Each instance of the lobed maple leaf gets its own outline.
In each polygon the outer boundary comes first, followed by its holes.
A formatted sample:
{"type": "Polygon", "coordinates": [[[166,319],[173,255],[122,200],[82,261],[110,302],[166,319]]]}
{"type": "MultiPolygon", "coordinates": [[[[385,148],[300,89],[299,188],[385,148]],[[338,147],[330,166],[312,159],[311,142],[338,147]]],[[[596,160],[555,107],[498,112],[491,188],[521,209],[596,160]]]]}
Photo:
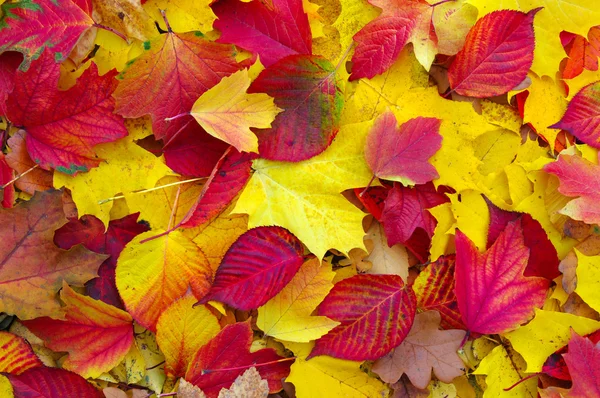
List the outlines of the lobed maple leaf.
{"type": "Polygon", "coordinates": [[[225,255],[216,273],[214,282],[210,290],[199,302],[203,304],[211,300],[223,302],[241,310],[255,309],[264,304],[281,290],[293,277],[303,263],[303,246],[297,238],[282,227],[260,227],[249,230],[237,239],[231,246],[225,255]]]}
{"type": "Polygon", "coordinates": [[[31,61],[36,59],[44,52],[49,53],[48,59],[53,59],[57,62],[64,61],[75,46],[80,36],[95,23],[90,16],[72,0],[38,0],[34,2],[23,0],[16,2],[2,4],[3,17],[0,23],[0,32],[3,38],[0,48],[0,52],[9,51],[20,51],[25,57],[20,67],[23,71],[28,69],[31,61]]]}
{"type": "Polygon", "coordinates": [[[389,383],[394,383],[399,380],[403,373],[407,375],[415,387],[423,389],[430,383],[432,370],[440,381],[451,383],[453,379],[464,373],[464,364],[457,353],[466,332],[461,330],[438,330],[441,318],[438,312],[428,311],[416,315],[413,325],[408,335],[401,344],[385,356],[377,360],[372,369],[376,373],[385,381],[389,383]]]}
{"type": "Polygon", "coordinates": [[[165,119],[190,111],[193,104],[202,94],[217,84],[222,78],[235,72],[240,68],[233,57],[233,48],[228,45],[214,43],[202,37],[201,33],[191,32],[180,34],[168,32],[151,40],[144,45],[145,51],[129,63],[119,78],[122,79],[114,93],[116,101],[115,112],[127,118],[137,118],[148,114],[152,116],[153,132],[157,139],[166,138],[170,139],[187,125],[191,118],[182,117],[172,121],[166,121],[165,119]]]}
{"type": "Polygon", "coordinates": [[[600,178],[598,172],[598,166],[578,156],[564,154],[559,156],[558,160],[545,166],[544,170],[557,176],[560,181],[559,192],[569,197],[576,197],[576,199],[570,201],[560,212],[576,220],[580,220],[592,224],[596,224],[600,223],[600,208],[598,205],[600,202],[600,178]]]}
{"type": "Polygon", "coordinates": [[[217,41],[221,43],[230,43],[255,53],[259,54],[261,62],[268,67],[289,55],[312,54],[312,41],[308,19],[301,0],[275,0],[265,3],[259,1],[243,2],[231,0],[223,0],[211,6],[218,18],[214,25],[222,34],[217,41]]]}
{"type": "Polygon", "coordinates": [[[267,380],[270,392],[273,393],[281,390],[281,379],[289,374],[290,361],[279,361],[284,358],[280,358],[272,348],[266,348],[253,352],[249,351],[252,340],[252,332],[248,321],[227,326],[196,353],[185,375],[185,379],[191,383],[201,388],[204,393],[210,398],[217,397],[221,388],[229,388],[238,376],[244,373],[245,369],[255,366],[260,374],[261,378],[267,380]]]}
{"type": "Polygon", "coordinates": [[[588,339],[580,336],[571,329],[571,339],[568,346],[570,351],[563,355],[567,364],[570,373],[573,380],[573,386],[569,392],[569,397],[575,397],[590,398],[600,395],[600,375],[598,372],[598,364],[600,360],[600,348],[598,343],[594,344],[588,339]]]}
{"type": "Polygon", "coordinates": [[[410,0],[406,1],[390,0],[370,0],[369,3],[382,9],[381,15],[363,27],[353,38],[356,43],[356,48],[352,61],[353,65],[350,80],[362,78],[371,78],[386,71],[393,63],[407,43],[412,42],[418,59],[428,71],[435,56],[437,48],[437,36],[432,24],[432,17],[433,7],[424,0],[410,0]]]}
{"type": "Polygon", "coordinates": [[[456,284],[455,291],[459,309],[464,323],[469,331],[482,334],[492,334],[510,331],[531,318],[535,309],[543,304],[549,284],[547,279],[539,277],[527,277],[523,276],[529,256],[529,250],[524,244],[522,226],[517,222],[510,222],[486,253],[481,254],[470,239],[460,231],[456,231],[456,284]]]}
{"type": "Polygon", "coordinates": [[[433,118],[418,118],[412,119],[398,127],[396,117],[391,111],[387,111],[376,119],[366,141],[365,152],[365,160],[376,177],[400,182],[404,185],[424,184],[439,177],[435,167],[428,163],[428,159],[434,155],[441,147],[442,137],[439,133],[440,120],[433,118]]]}
{"type": "MultiPolygon", "coordinates": [[[[594,71],[598,70],[598,48],[600,43],[591,43],[582,36],[566,32],[561,32],[561,40],[568,55],[563,71],[562,75],[564,79],[571,79],[582,73],[584,69],[594,71]],[[563,44],[566,40],[567,44],[563,44]]],[[[598,33],[600,33],[600,28],[591,28],[588,37],[593,40],[598,33]]]]}
{"type": "Polygon", "coordinates": [[[399,275],[357,275],[337,283],[319,307],[318,314],[332,319],[341,323],[324,336],[317,340],[313,349],[307,359],[320,355],[328,355],[344,359],[358,360],[377,359],[402,342],[408,333],[413,323],[416,307],[416,298],[411,288],[405,285],[399,275]],[[367,340],[363,339],[367,334],[371,337],[367,340]]]}
{"type": "Polygon", "coordinates": [[[42,193],[36,193],[31,200],[22,203],[11,209],[0,211],[0,235],[4,240],[0,251],[0,309],[5,312],[12,313],[24,320],[44,316],[62,317],[62,311],[55,295],[62,285],[63,280],[70,284],[81,285],[95,276],[99,266],[106,256],[94,253],[81,246],[77,246],[67,251],[59,248],[53,243],[54,231],[67,222],[63,210],[61,191],[47,191],[42,193]],[[24,288],[28,294],[23,295],[24,288]]]}
{"type": "Polygon", "coordinates": [[[526,14],[521,12],[506,10],[495,12],[487,15],[478,21],[468,34],[463,48],[458,54],[448,70],[448,77],[451,89],[461,95],[483,98],[504,94],[519,85],[525,78],[533,62],[533,52],[535,45],[533,26],[534,15],[542,8],[536,8],[526,14]]]}
{"type": "Polygon", "coordinates": [[[75,86],[66,91],[58,91],[60,68],[48,53],[44,53],[31,67],[27,72],[16,73],[14,90],[7,103],[7,117],[13,124],[22,128],[27,132],[25,139],[28,153],[32,159],[44,169],[53,168],[63,173],[72,174],[98,166],[101,161],[95,154],[93,146],[102,143],[114,141],[128,135],[122,118],[114,114],[114,100],[111,96],[117,85],[116,72],[110,72],[102,76],[98,76],[97,67],[93,63],[77,81],[75,86]]]}

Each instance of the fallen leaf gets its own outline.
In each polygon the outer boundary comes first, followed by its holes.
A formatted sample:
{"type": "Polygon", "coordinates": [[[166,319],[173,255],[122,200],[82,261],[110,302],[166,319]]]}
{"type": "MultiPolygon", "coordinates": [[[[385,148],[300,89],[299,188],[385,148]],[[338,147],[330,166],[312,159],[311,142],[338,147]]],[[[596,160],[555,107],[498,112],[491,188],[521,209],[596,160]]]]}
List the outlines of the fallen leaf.
{"type": "Polygon", "coordinates": [[[0,344],[2,356],[0,356],[0,372],[3,372],[11,374],[20,374],[29,369],[37,367],[44,366],[40,359],[36,356],[31,347],[26,340],[16,335],[4,331],[0,331],[0,344]]]}
{"type": "Polygon", "coordinates": [[[331,269],[331,265],[326,262],[321,262],[315,257],[305,262],[287,285],[274,297],[258,309],[257,326],[267,335],[283,341],[308,342],[321,337],[340,323],[323,316],[310,316],[327,295],[333,286],[331,282],[335,274],[331,269]]]}
{"type": "Polygon", "coordinates": [[[269,386],[267,381],[262,379],[255,367],[251,367],[238,377],[236,379],[229,389],[222,389],[219,393],[219,398],[266,398],[269,394],[269,386]]]}
{"type": "Polygon", "coordinates": [[[130,315],[124,311],[98,300],[78,294],[63,282],[60,298],[65,304],[65,320],[56,320],[45,317],[27,321],[23,321],[24,325],[44,341],[46,346],[55,351],[62,351],[70,353],[62,365],[65,369],[73,371],[86,378],[96,378],[113,368],[122,361],[134,342],[133,333],[133,321],[130,315]]]}
{"type": "Polygon", "coordinates": [[[568,396],[576,398],[579,397],[591,398],[600,394],[600,386],[598,370],[598,363],[600,360],[600,348],[598,343],[595,344],[585,338],[578,335],[575,331],[571,330],[571,339],[569,342],[569,352],[563,355],[567,364],[573,380],[573,387],[568,391],[568,396]]]}
{"type": "Polygon", "coordinates": [[[158,33],[151,18],[145,11],[139,1],[133,0],[92,0],[94,12],[94,17],[98,23],[109,27],[129,37],[143,41],[150,38],[158,33]]]}
{"type": "Polygon", "coordinates": [[[293,235],[283,228],[279,227],[260,227],[249,230],[245,233],[229,248],[217,270],[214,282],[210,290],[199,302],[203,304],[211,300],[223,302],[241,310],[248,310],[257,308],[264,304],[273,297],[291,280],[303,263],[303,248],[301,242],[293,235]]]}
{"type": "Polygon", "coordinates": [[[80,246],[67,250],[59,249],[53,242],[54,231],[67,222],[63,210],[61,191],[48,191],[41,193],[36,193],[30,201],[24,202],[13,208],[0,211],[0,234],[4,241],[0,253],[2,260],[0,296],[0,310],[17,315],[20,319],[25,320],[43,316],[51,316],[59,318],[64,315],[54,294],[62,287],[63,280],[68,283],[81,286],[88,280],[94,277],[99,266],[106,257],[92,252],[80,246]],[[22,291],[28,291],[25,296],[22,291]]]}
{"type": "Polygon", "coordinates": [[[432,370],[438,379],[449,384],[454,378],[464,374],[464,365],[457,353],[460,347],[466,332],[461,330],[438,330],[441,318],[438,312],[428,311],[416,315],[413,325],[409,333],[402,343],[391,352],[376,361],[372,369],[376,373],[386,382],[393,383],[399,380],[403,373],[407,375],[415,387],[423,389],[430,383],[432,370]]]}
{"type": "Polygon", "coordinates": [[[317,340],[314,348],[306,359],[321,355],[328,355],[342,359],[359,360],[375,359],[380,357],[402,342],[407,335],[413,323],[416,307],[416,299],[411,288],[405,285],[400,277],[396,275],[368,275],[364,274],[354,276],[337,283],[319,307],[318,314],[332,319],[341,323],[324,336],[317,340]],[[366,340],[361,337],[369,333],[370,339],[366,340]]]}
{"type": "Polygon", "coordinates": [[[373,265],[367,272],[368,274],[391,275],[399,275],[405,283],[408,279],[408,273],[409,263],[408,254],[404,246],[397,244],[390,247],[386,238],[383,225],[374,220],[366,234],[365,239],[367,247],[373,247],[369,254],[364,260],[369,262],[373,265]]]}
{"type": "Polygon", "coordinates": [[[600,90],[600,82],[596,82],[582,88],[571,100],[564,115],[561,120],[549,127],[568,131],[580,140],[589,145],[596,148],[600,148],[600,101],[598,101],[598,93],[600,90]]]}
{"type": "Polygon", "coordinates": [[[104,398],[101,392],[79,375],[59,368],[41,367],[37,367],[28,370],[19,375],[7,375],[12,387],[15,398],[35,397],[44,398],[63,398],[66,396],[73,396],[91,398],[104,398]]]}

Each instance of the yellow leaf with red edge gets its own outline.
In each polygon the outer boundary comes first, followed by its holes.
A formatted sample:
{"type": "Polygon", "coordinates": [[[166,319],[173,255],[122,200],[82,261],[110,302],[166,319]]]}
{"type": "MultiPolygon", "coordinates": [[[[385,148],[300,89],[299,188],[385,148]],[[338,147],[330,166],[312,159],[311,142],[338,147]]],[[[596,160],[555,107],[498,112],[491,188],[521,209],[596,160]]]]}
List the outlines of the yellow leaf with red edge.
{"type": "Polygon", "coordinates": [[[172,304],[160,317],[156,327],[157,331],[156,336],[157,342],[165,356],[165,372],[168,377],[179,377],[184,375],[195,353],[221,330],[217,317],[204,305],[193,307],[198,300],[192,296],[186,296],[172,304]]]}
{"type": "Polygon", "coordinates": [[[270,128],[275,116],[283,110],[274,105],[274,99],[268,95],[263,93],[247,94],[247,90],[251,83],[247,69],[243,69],[227,77],[222,78],[219,83],[201,95],[194,104],[190,113],[209,134],[233,146],[241,152],[258,152],[258,138],[249,128],[270,128]]]}
{"type": "Polygon", "coordinates": [[[157,321],[162,313],[179,298],[183,297],[190,287],[196,298],[201,298],[208,292],[212,278],[212,270],[205,255],[199,247],[179,231],[174,231],[154,239],[164,231],[160,230],[153,230],[137,236],[124,248],[119,257],[116,270],[116,284],[125,306],[137,322],[151,330],[155,330],[157,321]],[[154,238],[142,243],[142,241],[149,238],[154,238]]]}
{"type": "Polygon", "coordinates": [[[0,331],[0,372],[4,372],[14,374],[19,374],[28,369],[39,366],[44,366],[40,359],[36,356],[31,347],[24,339],[11,333],[0,331]]]}
{"type": "Polygon", "coordinates": [[[119,364],[125,357],[134,341],[133,330],[133,320],[127,312],[98,300],[77,293],[64,282],[60,295],[62,300],[65,304],[65,320],[61,321],[45,317],[23,322],[27,328],[44,341],[46,346],[55,351],[69,352],[68,358],[62,363],[63,368],[76,372],[86,378],[95,378],[119,364]]]}
{"type": "Polygon", "coordinates": [[[257,326],[264,331],[265,335],[273,337],[279,340],[299,342],[308,342],[321,337],[340,323],[323,316],[310,316],[333,287],[332,281],[335,274],[331,269],[331,265],[326,262],[321,263],[317,258],[312,258],[303,264],[296,275],[292,279],[279,293],[264,305],[258,308],[257,326]]]}

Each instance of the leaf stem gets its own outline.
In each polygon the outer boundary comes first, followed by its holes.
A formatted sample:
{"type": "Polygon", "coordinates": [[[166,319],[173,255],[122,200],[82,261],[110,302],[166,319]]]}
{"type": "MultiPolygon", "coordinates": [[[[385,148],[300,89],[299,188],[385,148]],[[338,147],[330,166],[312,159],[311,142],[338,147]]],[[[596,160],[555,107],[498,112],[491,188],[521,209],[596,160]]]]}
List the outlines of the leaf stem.
{"type": "Polygon", "coordinates": [[[376,177],[374,173],[372,177],[370,180],[367,185],[359,195],[359,197],[362,197],[370,187],[371,186],[373,182],[376,177]]]}
{"type": "Polygon", "coordinates": [[[22,177],[29,173],[40,166],[37,164],[27,170],[17,176],[5,184],[0,187],[2,189],[3,189],[14,183],[22,177]]]}
{"type": "Polygon", "coordinates": [[[173,32],[170,25],[166,15],[166,11],[161,9],[160,12],[162,16],[166,26],[168,32],[171,33],[173,32]]]}
{"type": "Polygon", "coordinates": [[[335,68],[334,71],[338,71],[344,61],[347,57],[349,53],[354,46],[354,42],[352,42],[345,51],[344,53],[338,62],[338,63],[335,68]]]}
{"type": "Polygon", "coordinates": [[[129,43],[129,42],[126,36],[122,33],[118,31],[111,27],[104,25],[96,23],[95,23],[91,26],[108,31],[116,35],[125,41],[129,43]]]}
{"type": "Polygon", "coordinates": [[[268,365],[294,360],[297,358],[295,357],[288,357],[290,358],[285,358],[278,360],[263,363],[257,364],[252,364],[244,366],[234,367],[229,368],[211,369],[204,369],[201,373],[202,375],[215,372],[222,371],[242,370],[247,369],[251,367],[267,366],[268,365]]]}
{"type": "Polygon", "coordinates": [[[502,390],[507,391],[509,391],[516,387],[520,384],[534,377],[536,377],[540,375],[540,373],[533,373],[521,379],[511,386],[502,390]]]}
{"type": "MultiPolygon", "coordinates": [[[[133,194],[145,193],[165,188],[169,187],[202,180],[204,180],[208,177],[198,177],[200,178],[195,178],[171,183],[152,188],[131,192],[133,194]]],[[[118,195],[113,197],[98,201],[98,204],[102,204],[119,199],[125,198],[125,195],[118,195]]]]}
{"type": "Polygon", "coordinates": [[[190,112],[186,112],[173,116],[174,117],[170,117],[163,119],[166,121],[171,121],[185,116],[190,115],[190,112]]]}
{"type": "Polygon", "coordinates": [[[438,2],[431,5],[430,5],[432,8],[445,3],[452,1],[457,1],[455,0],[442,0],[438,2]]]}

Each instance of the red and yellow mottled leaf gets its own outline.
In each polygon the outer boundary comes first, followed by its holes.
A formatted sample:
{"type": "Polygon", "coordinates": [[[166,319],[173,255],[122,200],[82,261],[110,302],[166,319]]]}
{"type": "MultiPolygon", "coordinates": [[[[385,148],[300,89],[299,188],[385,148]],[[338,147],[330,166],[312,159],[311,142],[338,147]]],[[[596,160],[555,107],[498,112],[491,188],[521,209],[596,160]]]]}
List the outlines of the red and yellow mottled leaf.
{"type": "Polygon", "coordinates": [[[114,113],[114,100],[111,95],[117,86],[116,71],[98,77],[97,68],[93,63],[77,81],[75,86],[66,91],[59,91],[57,86],[59,78],[60,66],[54,62],[50,54],[46,53],[33,63],[27,72],[16,73],[15,88],[7,103],[8,108],[7,117],[13,124],[22,128],[27,132],[26,138],[27,150],[31,158],[45,170],[52,168],[68,174],[72,174],[98,166],[101,161],[96,155],[93,148],[97,144],[114,141],[128,135],[122,118],[114,113]]]}
{"type": "Polygon", "coordinates": [[[215,167],[196,202],[192,206],[179,225],[183,227],[194,227],[205,223],[216,217],[226,209],[246,184],[251,174],[252,160],[253,156],[246,153],[241,153],[231,147],[224,154],[215,167]]]}
{"type": "Polygon", "coordinates": [[[36,356],[31,347],[25,339],[10,333],[0,331],[0,372],[14,374],[20,374],[29,369],[35,367],[44,366],[40,359],[36,356]]]}
{"type": "Polygon", "coordinates": [[[22,176],[14,183],[17,188],[32,195],[37,191],[44,191],[52,188],[52,172],[47,171],[40,168],[36,168],[23,175],[23,173],[36,166],[36,163],[32,161],[27,151],[25,139],[26,134],[24,130],[20,130],[8,139],[8,145],[12,151],[6,155],[6,160],[9,166],[22,176]]]}
{"type": "Polygon", "coordinates": [[[66,305],[65,321],[45,317],[23,322],[27,328],[44,341],[46,346],[55,351],[62,351],[70,353],[62,364],[63,368],[73,371],[86,378],[95,378],[115,367],[124,359],[134,341],[133,330],[133,320],[127,312],[100,301],[78,294],[73,290],[65,282],[59,296],[66,305]]]}
{"type": "Polygon", "coordinates": [[[461,320],[455,293],[455,255],[449,255],[440,257],[434,262],[424,268],[415,280],[412,287],[415,293],[417,302],[417,308],[422,311],[434,310],[439,312],[441,316],[441,326],[445,329],[466,329],[461,320]]]}
{"type": "Polygon", "coordinates": [[[210,398],[216,398],[222,388],[229,388],[238,376],[244,373],[245,369],[255,366],[262,378],[268,381],[270,393],[281,391],[281,380],[288,376],[290,366],[294,360],[276,362],[281,359],[272,348],[262,349],[251,353],[249,349],[252,342],[252,331],[248,322],[244,322],[226,326],[222,331],[199,350],[194,357],[191,364],[186,373],[185,379],[198,387],[210,398]]]}
{"type": "Polygon", "coordinates": [[[542,8],[536,8],[526,14],[519,11],[507,10],[497,11],[486,15],[478,21],[468,34],[463,48],[456,56],[454,61],[448,70],[448,77],[450,86],[457,94],[479,98],[496,96],[506,93],[517,86],[525,79],[533,61],[533,52],[535,44],[533,28],[533,21],[535,14],[542,8]]]}
{"type": "Polygon", "coordinates": [[[543,306],[549,284],[547,278],[523,276],[530,252],[524,243],[522,227],[519,222],[510,222],[490,248],[482,255],[470,239],[460,231],[456,231],[456,269],[455,273],[456,283],[455,291],[462,320],[470,332],[485,334],[503,333],[514,329],[534,316],[534,309],[543,306]]]}
{"type": "Polygon", "coordinates": [[[156,327],[157,331],[156,337],[158,345],[165,356],[165,372],[168,377],[182,377],[191,363],[191,360],[198,350],[220,332],[220,326],[217,317],[205,306],[193,306],[198,301],[192,296],[187,296],[172,304],[160,317],[156,327]]]}
{"type": "Polygon", "coordinates": [[[274,105],[273,99],[264,93],[250,94],[246,92],[250,86],[251,82],[247,69],[243,69],[229,76],[222,78],[220,82],[200,96],[193,105],[190,113],[205,130],[209,134],[233,146],[240,152],[258,152],[258,138],[249,128],[260,128],[265,129],[270,128],[275,116],[283,110],[274,105]]]}
{"type": "Polygon", "coordinates": [[[145,51],[138,57],[131,61],[121,75],[122,80],[114,94],[116,101],[116,112],[128,118],[137,118],[148,114],[152,116],[153,132],[157,139],[170,138],[184,127],[192,118],[188,116],[169,121],[164,119],[189,112],[194,102],[206,91],[217,84],[222,77],[229,75],[240,69],[234,58],[234,50],[231,46],[214,43],[193,32],[178,34],[167,32],[144,44],[145,51]]]}
{"type": "Polygon", "coordinates": [[[560,212],[576,220],[580,220],[590,224],[600,224],[600,167],[587,160],[575,155],[563,155],[559,156],[558,160],[545,166],[544,170],[557,176],[560,181],[559,192],[568,197],[576,197],[576,199],[570,201],[560,212]]]}
{"type": "Polygon", "coordinates": [[[61,62],[67,58],[79,39],[82,33],[92,26],[94,22],[89,15],[71,0],[37,0],[33,1],[21,0],[21,1],[2,4],[2,11],[4,15],[0,23],[0,35],[2,35],[2,42],[0,46],[0,52],[9,51],[20,51],[25,57],[20,69],[26,70],[32,60],[37,59],[42,52],[48,52],[56,62],[61,62]]]}
{"type": "Polygon", "coordinates": [[[90,398],[104,398],[103,394],[79,375],[62,369],[46,367],[37,367],[28,370],[19,375],[7,375],[13,389],[14,398],[63,398],[67,397],[90,398]]]}
{"type": "Polygon", "coordinates": [[[396,117],[391,111],[387,111],[376,119],[367,137],[365,149],[365,160],[376,177],[388,180],[398,181],[405,185],[424,184],[439,177],[435,167],[429,163],[428,159],[434,155],[441,147],[442,137],[439,133],[440,119],[419,117],[410,120],[398,127],[396,117]]]}
{"type": "Polygon", "coordinates": [[[381,15],[362,28],[354,37],[356,48],[352,60],[353,66],[350,81],[365,77],[369,79],[386,71],[396,60],[400,52],[408,42],[413,42],[418,61],[428,70],[437,52],[437,37],[432,24],[432,17],[433,7],[424,0],[372,0],[368,2],[384,10],[381,15]]]}
{"type": "Polygon", "coordinates": [[[215,21],[214,27],[221,32],[221,36],[217,41],[223,43],[230,43],[260,55],[261,64],[268,67],[285,57],[291,55],[304,54],[308,55],[312,54],[312,42],[310,28],[307,16],[303,9],[303,2],[299,0],[273,0],[268,4],[260,1],[242,2],[234,0],[226,0],[215,3],[212,8],[219,20],[215,21]]]}
{"type": "Polygon", "coordinates": [[[211,300],[219,301],[242,310],[256,309],[273,297],[291,280],[303,263],[303,245],[297,238],[285,229],[280,227],[259,227],[250,230],[245,233],[229,248],[216,272],[214,283],[209,292],[199,303],[205,303],[211,300]]]}
{"type": "Polygon", "coordinates": [[[313,312],[333,287],[332,281],[335,275],[329,263],[325,262],[321,263],[317,258],[311,258],[302,265],[298,272],[286,286],[274,297],[258,309],[257,325],[267,336],[271,336],[279,340],[299,342],[308,342],[320,338],[339,323],[322,316],[311,316],[313,312]]]}
{"type": "Polygon", "coordinates": [[[168,234],[141,243],[144,239],[154,237],[164,231],[158,230],[153,230],[137,236],[124,248],[117,262],[116,275],[116,285],[127,310],[138,323],[154,331],[160,315],[173,303],[178,299],[184,296],[189,288],[196,298],[201,298],[208,292],[212,278],[212,270],[205,255],[199,247],[179,231],[173,231],[168,234]]]}
{"type": "Polygon", "coordinates": [[[0,235],[4,241],[0,248],[0,311],[17,315],[21,319],[31,319],[42,316],[62,317],[62,311],[55,295],[62,285],[63,280],[71,284],[81,285],[96,275],[96,271],[106,256],[91,252],[79,245],[67,251],[59,248],[53,243],[54,231],[68,221],[63,212],[62,191],[48,191],[41,193],[36,193],[32,199],[13,208],[0,211],[0,235]]]}
{"type": "Polygon", "coordinates": [[[390,383],[395,383],[400,379],[403,373],[407,375],[414,386],[421,389],[426,389],[431,380],[432,370],[438,379],[446,383],[451,383],[453,379],[464,373],[464,364],[457,352],[466,333],[461,330],[438,330],[441,318],[437,311],[428,311],[416,315],[414,323],[406,339],[390,353],[376,361],[372,370],[380,376],[383,381],[390,383]]]}
{"type": "Polygon", "coordinates": [[[571,330],[571,339],[568,346],[568,353],[563,355],[566,362],[573,381],[573,386],[569,391],[568,396],[575,398],[591,398],[600,396],[600,343],[595,344],[587,338],[579,336],[575,331],[571,330]]]}
{"type": "Polygon", "coordinates": [[[584,87],[574,96],[570,102],[564,115],[560,121],[549,127],[559,129],[566,130],[585,143],[596,148],[600,148],[600,82],[595,82],[584,87]]]}
{"type": "Polygon", "coordinates": [[[365,274],[354,276],[337,283],[319,307],[318,314],[342,323],[317,341],[308,358],[320,355],[328,355],[338,358],[354,360],[370,360],[379,358],[401,343],[407,335],[413,323],[416,309],[416,298],[412,289],[404,284],[401,277],[397,275],[377,275],[365,274]]]}
{"type": "Polygon", "coordinates": [[[301,161],[312,157],[324,151],[338,132],[343,100],[342,93],[336,79],[335,69],[327,59],[313,55],[296,55],[286,57],[262,71],[249,88],[248,93],[265,93],[274,98],[275,105],[285,111],[277,115],[270,129],[255,130],[259,143],[259,153],[262,158],[287,161],[301,161]]]}

